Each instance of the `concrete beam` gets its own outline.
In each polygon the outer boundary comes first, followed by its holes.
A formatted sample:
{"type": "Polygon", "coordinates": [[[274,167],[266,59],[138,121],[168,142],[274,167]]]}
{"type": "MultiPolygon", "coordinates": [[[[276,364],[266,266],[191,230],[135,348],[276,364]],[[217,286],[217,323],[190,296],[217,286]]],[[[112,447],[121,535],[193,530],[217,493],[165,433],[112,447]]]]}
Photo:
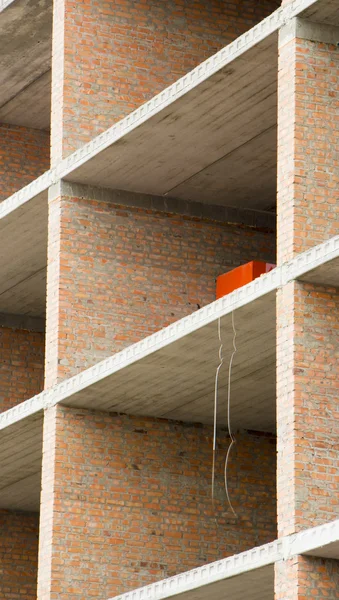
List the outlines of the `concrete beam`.
{"type": "Polygon", "coordinates": [[[274,581],[274,563],[287,560],[300,554],[307,554],[327,558],[339,558],[339,520],[289,536],[281,538],[273,542],[207,565],[195,569],[115,597],[109,600],[163,600],[177,596],[181,600],[204,600],[207,596],[213,600],[219,600],[226,597],[249,600],[258,599],[264,600],[273,598],[273,589],[269,591],[269,583],[274,581]]]}
{"type": "Polygon", "coordinates": [[[339,45],[339,26],[317,23],[296,17],[289,20],[281,28],[279,34],[280,44],[285,44],[295,38],[303,39],[318,42],[335,45],[339,45]]]}
{"type": "Polygon", "coordinates": [[[61,196],[71,196],[131,207],[140,208],[161,212],[170,213],[211,220],[227,223],[238,224],[250,227],[276,231],[276,214],[269,212],[208,204],[197,202],[191,202],[167,196],[166,197],[147,194],[141,194],[120,190],[114,190],[92,186],[83,185],[66,181],[60,181],[49,188],[49,201],[61,196]]]}
{"type": "MultiPolygon", "coordinates": [[[[330,264],[339,258],[339,236],[298,256],[288,263],[279,267],[241,288],[161,330],[77,375],[1,414],[0,415],[0,430],[30,415],[61,402],[66,401],[68,405],[72,405],[71,397],[77,394],[111,375],[173,343],[198,330],[224,316],[252,303],[289,282],[293,278],[304,278],[309,273],[313,274],[313,282],[322,285],[316,279],[317,269],[321,269],[322,265],[330,264]]],[[[95,401],[93,408],[97,407],[95,401]]]]}
{"type": "Polygon", "coordinates": [[[24,330],[36,332],[45,332],[45,320],[41,318],[35,317],[31,317],[24,315],[9,314],[5,313],[0,313],[0,327],[3,327],[18,330],[24,330]]]}

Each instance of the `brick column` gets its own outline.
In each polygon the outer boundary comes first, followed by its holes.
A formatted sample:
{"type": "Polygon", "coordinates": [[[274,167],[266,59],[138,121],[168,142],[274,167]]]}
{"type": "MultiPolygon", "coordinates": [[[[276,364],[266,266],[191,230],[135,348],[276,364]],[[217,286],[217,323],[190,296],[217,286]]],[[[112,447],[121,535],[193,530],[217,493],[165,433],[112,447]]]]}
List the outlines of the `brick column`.
{"type": "Polygon", "coordinates": [[[337,150],[339,133],[338,112],[339,53],[336,44],[339,38],[339,28],[316,25],[293,18],[280,32],[278,92],[278,192],[278,263],[290,260],[293,256],[338,234],[339,210],[339,163],[337,150]]]}
{"type": "Polygon", "coordinates": [[[296,556],[292,559],[285,561],[279,562],[275,564],[275,575],[276,587],[275,600],[304,600],[308,599],[317,600],[338,600],[339,561],[335,560],[296,556]]]}
{"type": "Polygon", "coordinates": [[[268,15],[279,6],[279,0],[267,0],[263,2],[244,0],[240,3],[221,2],[217,0],[193,3],[188,0],[168,2],[156,0],[108,0],[103,4],[94,0],[79,3],[72,0],[54,0],[54,7],[52,102],[52,160],[54,164],[128,114],[268,15]]]}
{"type": "MultiPolygon", "coordinates": [[[[337,350],[339,331],[339,291],[294,281],[287,284],[277,293],[277,426],[278,442],[277,477],[278,505],[278,530],[280,537],[338,518],[339,513],[337,448],[339,432],[338,419],[338,387],[339,359],[337,350]]],[[[338,107],[339,55],[335,42],[339,39],[339,29],[324,27],[294,19],[280,31],[278,94],[278,263],[283,262],[338,233],[339,220],[337,143],[339,135],[338,107]]],[[[292,560],[276,565],[275,600],[302,599],[308,597],[335,599],[337,593],[338,563],[297,557],[292,560]]]]}
{"type": "Polygon", "coordinates": [[[149,418],[125,416],[59,407],[46,410],[44,430],[38,592],[38,600],[82,600],[86,597],[104,600],[123,592],[173,575],[274,539],[276,535],[275,510],[275,440],[273,436],[251,433],[239,434],[230,467],[231,492],[238,518],[234,518],[227,505],[223,481],[223,467],[228,441],[223,434],[218,440],[218,455],[215,512],[211,502],[211,458],[212,428],[149,418]]]}

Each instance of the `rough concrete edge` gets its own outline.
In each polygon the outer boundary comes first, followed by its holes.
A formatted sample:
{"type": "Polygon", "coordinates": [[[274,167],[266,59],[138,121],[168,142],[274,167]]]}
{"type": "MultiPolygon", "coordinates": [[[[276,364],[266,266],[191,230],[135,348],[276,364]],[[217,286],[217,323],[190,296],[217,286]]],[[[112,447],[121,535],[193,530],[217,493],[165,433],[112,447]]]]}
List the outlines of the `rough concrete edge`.
{"type": "Polygon", "coordinates": [[[264,211],[238,208],[192,201],[187,201],[168,196],[167,197],[108,188],[103,188],[60,180],[49,189],[49,201],[61,196],[73,196],[90,200],[100,201],[128,207],[140,208],[157,212],[177,214],[195,218],[207,219],[224,223],[229,223],[276,231],[276,214],[264,211]]]}
{"type": "Polygon", "coordinates": [[[48,170],[32,182],[0,203],[0,221],[7,216],[28,202],[47,190],[53,182],[53,170],[48,170]]]}
{"type": "Polygon", "coordinates": [[[322,556],[321,549],[333,543],[337,543],[339,540],[339,519],[305,530],[287,538],[285,544],[285,551],[287,551],[287,556],[286,553],[284,559],[297,555],[304,554],[321,557],[322,556]]]}
{"type": "Polygon", "coordinates": [[[162,600],[176,595],[194,590],[198,588],[242,574],[255,569],[259,569],[279,561],[288,559],[294,556],[306,553],[312,555],[315,551],[317,556],[321,556],[321,548],[339,540],[339,519],[332,522],[306,530],[302,532],[281,538],[271,543],[260,546],[247,551],[213,563],[208,564],[176,576],[131,591],[115,597],[109,600],[162,600]]]}
{"type": "Polygon", "coordinates": [[[10,5],[14,3],[17,0],[0,0],[0,13],[4,10],[10,5]]]}
{"type": "Polygon", "coordinates": [[[43,398],[49,393],[46,391],[31,398],[4,412],[0,414],[0,431],[15,424],[16,423],[39,412],[43,410],[44,406],[43,398]]]}
{"type": "Polygon", "coordinates": [[[276,289],[281,283],[281,268],[277,268],[255,280],[249,284],[218,300],[146,338],[130,346],[118,353],[100,362],[75,376],[60,383],[50,390],[46,390],[1,414],[0,415],[0,430],[23,418],[39,410],[53,406],[72,396],[118,371],[187,335],[199,329],[213,321],[231,312],[276,289]]]}
{"type": "Polygon", "coordinates": [[[283,271],[282,278],[285,283],[297,279],[301,278],[308,274],[311,274],[316,268],[329,262],[339,257],[339,235],[338,235],[298,255],[286,264],[282,266],[283,271]]]}
{"type": "Polygon", "coordinates": [[[183,573],[128,592],[110,599],[111,600],[160,600],[197,589],[250,571],[272,565],[277,561],[283,559],[283,545],[281,540],[275,540],[275,541],[232,556],[183,573]]]}

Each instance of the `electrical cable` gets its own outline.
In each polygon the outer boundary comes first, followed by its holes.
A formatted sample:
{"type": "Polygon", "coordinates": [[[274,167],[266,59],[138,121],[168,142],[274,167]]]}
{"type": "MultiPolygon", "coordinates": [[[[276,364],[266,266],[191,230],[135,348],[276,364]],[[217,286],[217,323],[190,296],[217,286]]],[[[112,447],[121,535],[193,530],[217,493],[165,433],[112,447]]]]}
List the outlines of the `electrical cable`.
{"type": "Polygon", "coordinates": [[[237,337],[234,321],[234,311],[232,311],[232,317],[233,339],[233,351],[229,362],[228,383],[227,412],[228,431],[231,442],[228,449],[225,461],[224,473],[225,489],[226,494],[229,505],[235,517],[237,517],[236,513],[231,502],[229,493],[227,476],[229,459],[232,448],[235,444],[236,440],[232,432],[231,423],[231,412],[230,408],[231,404],[231,377],[233,360],[235,355],[237,351],[236,342],[236,335],[237,337]]]}
{"type": "MultiPolygon", "coordinates": [[[[237,516],[230,499],[227,477],[228,463],[231,450],[236,441],[231,428],[231,413],[230,409],[231,389],[231,377],[233,360],[237,350],[236,343],[236,331],[234,321],[234,312],[232,311],[233,344],[233,351],[230,359],[228,373],[228,384],[227,407],[227,413],[228,433],[231,441],[226,455],[224,471],[225,491],[230,508],[236,518],[237,516]]],[[[223,345],[221,335],[221,320],[219,316],[218,320],[219,358],[219,363],[216,371],[214,397],[214,414],[213,437],[213,451],[212,474],[212,504],[214,509],[215,479],[216,449],[217,431],[218,390],[219,374],[224,362],[223,351],[223,345]]]]}
{"type": "Polygon", "coordinates": [[[219,364],[216,371],[215,381],[214,400],[214,418],[213,441],[213,452],[212,475],[212,503],[214,507],[214,499],[215,477],[215,472],[216,450],[217,428],[217,419],[218,397],[218,385],[219,373],[221,368],[223,364],[223,346],[221,336],[221,322],[219,316],[218,321],[218,326],[219,350],[219,364]]]}

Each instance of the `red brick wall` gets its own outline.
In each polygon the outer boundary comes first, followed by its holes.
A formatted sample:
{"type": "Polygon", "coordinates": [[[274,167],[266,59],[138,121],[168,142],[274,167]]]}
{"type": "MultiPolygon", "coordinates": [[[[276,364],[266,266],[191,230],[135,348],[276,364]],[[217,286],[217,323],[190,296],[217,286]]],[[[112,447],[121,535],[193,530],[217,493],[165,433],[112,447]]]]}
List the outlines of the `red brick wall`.
{"type": "Polygon", "coordinates": [[[109,203],[64,197],[50,203],[50,226],[48,283],[46,385],[51,385],[82,370],[207,304],[215,300],[215,280],[216,276],[242,263],[258,258],[275,262],[275,237],[273,233],[260,232],[252,229],[146,210],[114,206],[109,203]]]}
{"type": "Polygon", "coordinates": [[[4,200],[48,170],[50,165],[49,154],[50,134],[44,131],[2,124],[0,126],[0,201],[4,200]]]}
{"type": "Polygon", "coordinates": [[[287,535],[338,518],[339,512],[338,481],[338,459],[339,419],[338,390],[339,357],[338,352],[339,326],[339,290],[330,290],[297,282],[292,282],[278,291],[277,379],[278,475],[278,522],[280,535],[287,535]]]}
{"type": "Polygon", "coordinates": [[[339,132],[337,109],[339,101],[339,55],[337,46],[294,38],[281,44],[279,52],[279,69],[278,151],[278,263],[288,260],[295,255],[330,238],[338,233],[339,212],[338,167],[337,145],[339,132]]]}
{"type": "Polygon", "coordinates": [[[309,598],[316,600],[338,600],[339,560],[319,559],[321,558],[297,556],[289,560],[275,563],[275,600],[305,600],[309,598]]]}
{"type": "MultiPolygon", "coordinates": [[[[339,295],[337,290],[320,288],[292,281],[278,292],[277,318],[278,322],[277,355],[278,495],[278,529],[280,535],[287,535],[338,517],[339,510],[336,448],[339,432],[338,424],[337,385],[339,363],[336,350],[338,337],[339,295]]],[[[336,46],[293,37],[292,21],[289,25],[289,35],[284,28],[280,34],[278,92],[278,195],[277,199],[278,219],[278,263],[283,262],[337,234],[339,220],[337,139],[338,133],[336,108],[338,104],[339,58],[336,46]]],[[[307,35],[307,31],[301,23],[298,35],[307,35]]],[[[323,36],[323,30],[315,33],[323,36]]]]}
{"type": "Polygon", "coordinates": [[[56,0],[55,5],[55,17],[53,47],[54,60],[52,109],[54,117],[52,129],[52,156],[55,161],[69,154],[172,83],[279,7],[281,0],[250,0],[194,2],[187,0],[171,0],[167,2],[156,0],[117,0],[77,2],[70,0],[56,0]]]}
{"type": "Polygon", "coordinates": [[[18,330],[0,327],[0,412],[4,412],[10,408],[42,391],[43,387],[44,373],[44,335],[41,333],[18,330]]]}
{"type": "Polygon", "coordinates": [[[57,407],[48,410],[45,417],[40,549],[39,600],[51,600],[56,594],[59,600],[83,598],[90,585],[91,596],[103,600],[120,593],[272,540],[276,537],[275,468],[275,439],[267,435],[244,433],[238,436],[230,464],[229,480],[232,499],[239,518],[234,518],[227,505],[223,483],[223,468],[227,445],[226,435],[220,436],[218,450],[216,500],[214,513],[211,502],[211,462],[212,428],[148,418],[140,418],[57,407]]]}
{"type": "Polygon", "coordinates": [[[39,518],[38,514],[32,513],[26,513],[12,512],[0,510],[0,531],[1,535],[0,544],[0,598],[4,600],[36,600],[37,592],[38,534],[39,528],[39,518]]]}

